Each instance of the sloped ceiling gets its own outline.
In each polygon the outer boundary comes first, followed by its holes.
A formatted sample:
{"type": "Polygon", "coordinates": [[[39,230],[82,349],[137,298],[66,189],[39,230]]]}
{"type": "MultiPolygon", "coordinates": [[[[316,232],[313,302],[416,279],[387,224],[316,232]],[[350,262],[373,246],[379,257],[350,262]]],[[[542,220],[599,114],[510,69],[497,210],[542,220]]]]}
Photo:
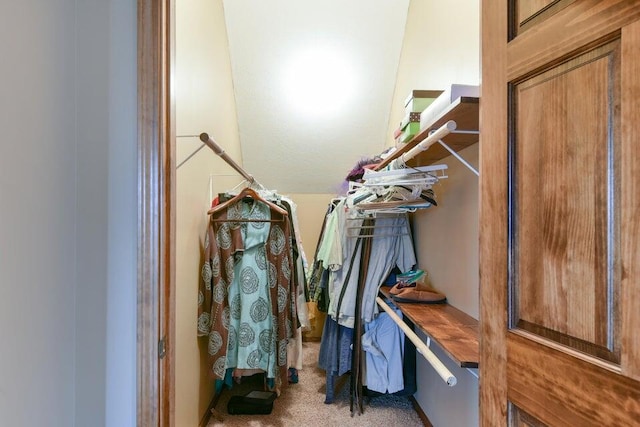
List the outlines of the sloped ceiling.
{"type": "Polygon", "coordinates": [[[384,148],[399,59],[402,45],[409,0],[268,0],[225,0],[224,5],[230,52],[239,131],[244,168],[266,187],[283,193],[336,193],[346,175],[358,160],[381,152],[384,148]]]}

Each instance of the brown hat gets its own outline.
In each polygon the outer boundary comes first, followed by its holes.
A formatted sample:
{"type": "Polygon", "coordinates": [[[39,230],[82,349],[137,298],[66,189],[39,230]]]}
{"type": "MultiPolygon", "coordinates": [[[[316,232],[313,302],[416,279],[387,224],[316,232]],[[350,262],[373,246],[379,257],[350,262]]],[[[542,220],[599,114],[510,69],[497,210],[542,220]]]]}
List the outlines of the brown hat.
{"type": "Polygon", "coordinates": [[[399,282],[389,289],[389,293],[393,295],[397,295],[404,291],[410,289],[408,288],[415,289],[417,284],[416,282],[408,284],[403,282],[399,282]]]}
{"type": "Polygon", "coordinates": [[[438,292],[430,290],[419,290],[415,288],[404,288],[401,292],[397,294],[392,296],[393,300],[398,302],[435,304],[440,303],[446,303],[446,296],[438,292]]]}

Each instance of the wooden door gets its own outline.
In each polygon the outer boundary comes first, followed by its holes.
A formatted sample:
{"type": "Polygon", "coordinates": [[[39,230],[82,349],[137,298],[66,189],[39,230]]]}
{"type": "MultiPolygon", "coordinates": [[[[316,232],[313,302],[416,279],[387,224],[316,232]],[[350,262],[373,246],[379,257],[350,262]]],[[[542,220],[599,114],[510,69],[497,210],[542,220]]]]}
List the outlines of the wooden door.
{"type": "Polygon", "coordinates": [[[640,1],[618,0],[486,0],[482,2],[481,155],[480,249],[481,307],[480,416],[482,426],[623,426],[640,425],[640,20],[640,1]]]}

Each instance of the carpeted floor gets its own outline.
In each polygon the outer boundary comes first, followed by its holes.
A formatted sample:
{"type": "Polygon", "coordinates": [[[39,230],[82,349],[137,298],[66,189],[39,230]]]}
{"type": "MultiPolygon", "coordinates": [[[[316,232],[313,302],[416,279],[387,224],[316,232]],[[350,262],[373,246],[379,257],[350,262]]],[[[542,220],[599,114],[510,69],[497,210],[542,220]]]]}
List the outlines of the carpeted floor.
{"type": "Polygon", "coordinates": [[[296,426],[335,427],[362,426],[383,426],[388,427],[397,426],[410,427],[423,425],[408,398],[385,395],[371,398],[365,397],[364,414],[351,416],[349,393],[349,375],[345,375],[336,381],[335,401],[331,404],[325,404],[325,372],[317,367],[317,361],[320,342],[304,342],[304,369],[299,372],[299,383],[285,386],[281,394],[274,402],[273,412],[269,415],[229,415],[226,408],[229,398],[233,395],[243,395],[252,390],[262,390],[262,376],[258,375],[244,380],[242,384],[236,385],[230,390],[224,389],[215,408],[223,420],[211,419],[207,427],[228,426],[268,426],[275,427],[296,426]]]}

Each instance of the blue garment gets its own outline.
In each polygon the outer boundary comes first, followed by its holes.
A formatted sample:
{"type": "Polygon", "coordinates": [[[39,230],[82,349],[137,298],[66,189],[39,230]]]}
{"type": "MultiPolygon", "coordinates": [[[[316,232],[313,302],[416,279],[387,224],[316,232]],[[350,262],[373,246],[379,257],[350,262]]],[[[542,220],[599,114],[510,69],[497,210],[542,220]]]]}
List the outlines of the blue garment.
{"type": "MultiPolygon", "coordinates": [[[[404,333],[395,323],[387,313],[383,312],[376,317],[373,321],[365,325],[365,333],[362,338],[362,347],[366,354],[366,380],[368,389],[382,393],[394,393],[404,389],[403,367],[404,351],[404,333]]],[[[396,314],[402,318],[400,310],[396,309],[396,314]]]]}
{"type": "Polygon", "coordinates": [[[334,396],[334,377],[342,375],[351,370],[352,357],[351,348],[353,337],[353,329],[342,326],[329,316],[327,316],[324,327],[322,337],[319,353],[318,366],[326,372],[326,378],[325,403],[332,403],[334,396]]]}

